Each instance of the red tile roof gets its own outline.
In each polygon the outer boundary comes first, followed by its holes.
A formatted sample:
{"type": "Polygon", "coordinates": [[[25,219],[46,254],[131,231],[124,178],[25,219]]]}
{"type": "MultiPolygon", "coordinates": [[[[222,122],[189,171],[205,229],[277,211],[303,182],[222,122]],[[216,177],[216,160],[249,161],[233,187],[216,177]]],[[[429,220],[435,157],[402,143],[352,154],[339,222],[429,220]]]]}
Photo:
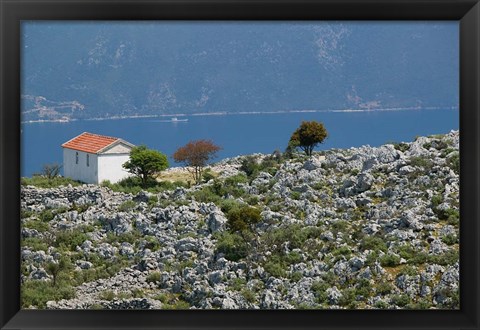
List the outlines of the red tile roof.
{"type": "Polygon", "coordinates": [[[108,146],[121,139],[118,138],[100,135],[84,132],[78,136],[68,141],[62,145],[62,147],[76,150],[91,153],[96,153],[108,146]]]}

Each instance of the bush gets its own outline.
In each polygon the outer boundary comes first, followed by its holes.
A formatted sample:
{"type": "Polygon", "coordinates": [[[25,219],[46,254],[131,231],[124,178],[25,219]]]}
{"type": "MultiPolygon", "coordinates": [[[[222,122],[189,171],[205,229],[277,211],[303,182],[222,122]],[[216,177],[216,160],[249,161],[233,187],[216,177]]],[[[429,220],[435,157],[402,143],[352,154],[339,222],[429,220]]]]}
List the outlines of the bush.
{"type": "Polygon", "coordinates": [[[118,210],[121,212],[126,212],[134,209],[137,205],[133,200],[128,200],[119,205],[118,210]]]}
{"type": "Polygon", "coordinates": [[[268,260],[263,266],[266,272],[275,277],[280,278],[285,278],[287,275],[283,265],[280,262],[272,260],[268,260]]]}
{"type": "Polygon", "coordinates": [[[221,195],[217,194],[211,186],[206,186],[201,189],[194,192],[193,191],[193,196],[197,202],[209,203],[212,202],[216,204],[219,204],[221,199],[221,195]]]}
{"type": "Polygon", "coordinates": [[[244,205],[239,202],[233,199],[224,199],[226,200],[222,200],[219,206],[221,208],[222,212],[226,214],[231,211],[231,210],[240,208],[241,205],[244,205]]]}
{"type": "Polygon", "coordinates": [[[147,276],[146,281],[149,283],[155,283],[160,282],[161,278],[161,273],[159,272],[152,272],[147,276]]]}
{"type": "Polygon", "coordinates": [[[105,290],[107,291],[102,291],[99,296],[99,298],[103,300],[112,301],[115,297],[116,296],[114,292],[110,290],[105,290]]]}
{"type": "Polygon", "coordinates": [[[253,231],[254,226],[261,221],[261,213],[259,209],[246,205],[241,206],[230,210],[227,215],[227,224],[230,231],[232,232],[253,231]]]}
{"type": "Polygon", "coordinates": [[[443,202],[443,198],[442,195],[433,195],[431,199],[431,205],[432,209],[434,209],[443,202]]]}
{"type": "Polygon", "coordinates": [[[426,169],[430,169],[433,165],[433,162],[429,159],[425,158],[421,156],[415,156],[410,158],[410,165],[416,167],[421,167],[426,169]]]}
{"type": "Polygon", "coordinates": [[[458,153],[455,153],[455,154],[447,158],[447,164],[456,174],[460,174],[460,157],[458,153]]]}
{"type": "Polygon", "coordinates": [[[380,260],[381,266],[386,267],[394,267],[399,265],[400,261],[400,257],[395,255],[390,254],[386,254],[382,256],[381,255],[380,260]]]}
{"type": "Polygon", "coordinates": [[[387,282],[381,282],[377,284],[376,289],[376,293],[380,295],[385,295],[391,293],[394,288],[393,285],[387,282]]]}
{"type": "Polygon", "coordinates": [[[80,245],[88,239],[88,237],[82,229],[72,229],[74,230],[69,230],[57,232],[56,237],[54,244],[55,247],[62,247],[66,248],[71,251],[75,251],[76,247],[80,245]]]}
{"type": "Polygon", "coordinates": [[[362,240],[360,245],[362,249],[362,250],[366,250],[381,251],[386,252],[388,248],[384,240],[378,237],[372,236],[365,236],[362,240]]]}
{"type": "Polygon", "coordinates": [[[448,245],[452,245],[457,243],[458,241],[457,236],[453,234],[449,234],[441,237],[442,242],[448,245]]]}
{"type": "Polygon", "coordinates": [[[395,149],[400,151],[402,152],[406,152],[408,149],[409,151],[410,145],[406,143],[401,142],[399,143],[393,143],[395,149]]]}
{"type": "Polygon", "coordinates": [[[246,173],[246,174],[249,178],[253,178],[258,174],[260,167],[255,157],[253,156],[248,156],[243,159],[241,163],[240,170],[246,173]]]}
{"type": "Polygon", "coordinates": [[[312,289],[314,293],[317,300],[317,302],[321,304],[326,302],[328,297],[326,290],[332,286],[326,282],[322,281],[317,281],[312,284],[312,289]]]}
{"type": "Polygon", "coordinates": [[[50,226],[46,223],[41,221],[35,220],[29,220],[23,224],[23,227],[31,229],[34,229],[40,232],[45,232],[49,230],[50,226]]]}
{"type": "Polygon", "coordinates": [[[217,238],[217,242],[216,246],[217,252],[224,254],[226,259],[232,261],[238,261],[243,258],[245,258],[248,254],[248,247],[246,243],[243,238],[239,235],[226,232],[222,232],[217,238]]]}
{"type": "Polygon", "coordinates": [[[40,221],[44,222],[48,222],[52,220],[54,220],[53,219],[55,215],[52,211],[53,210],[47,209],[45,209],[41,211],[38,217],[40,221]]]}
{"type": "Polygon", "coordinates": [[[38,308],[45,309],[47,301],[57,301],[63,299],[71,299],[75,297],[75,292],[74,288],[67,283],[63,282],[56,286],[57,287],[52,286],[50,282],[40,281],[35,281],[31,280],[24,282],[21,286],[21,304],[23,308],[27,308],[33,306],[38,308]]]}
{"type": "Polygon", "coordinates": [[[312,238],[316,238],[319,234],[319,230],[316,228],[305,227],[299,224],[293,224],[277,228],[271,230],[264,235],[264,242],[270,249],[274,244],[277,248],[278,253],[279,252],[282,244],[289,241],[289,246],[292,250],[297,248],[302,249],[307,239],[312,238]]]}
{"type": "Polygon", "coordinates": [[[410,297],[409,299],[408,295],[402,294],[400,295],[393,295],[391,299],[392,304],[394,304],[400,307],[404,307],[408,304],[410,303],[410,297]]]}
{"type": "Polygon", "coordinates": [[[206,182],[210,181],[211,180],[215,179],[215,175],[211,172],[211,169],[206,169],[203,173],[203,181],[206,182]]]}
{"type": "Polygon", "coordinates": [[[245,288],[241,290],[241,294],[245,299],[248,302],[253,304],[254,302],[255,304],[256,298],[255,293],[251,290],[247,288],[245,288]]]}

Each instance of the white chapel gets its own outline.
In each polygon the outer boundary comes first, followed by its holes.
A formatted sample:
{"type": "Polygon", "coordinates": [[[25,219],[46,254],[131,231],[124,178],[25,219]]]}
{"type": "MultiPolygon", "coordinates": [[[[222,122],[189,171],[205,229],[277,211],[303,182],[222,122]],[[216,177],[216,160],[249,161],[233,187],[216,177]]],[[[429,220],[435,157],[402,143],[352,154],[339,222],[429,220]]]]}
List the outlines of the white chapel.
{"type": "Polygon", "coordinates": [[[121,166],[129,160],[130,152],[134,145],[119,138],[95,134],[84,132],[63,144],[63,164],[64,176],[86,183],[98,184],[105,180],[115,183],[131,175],[121,166]]]}

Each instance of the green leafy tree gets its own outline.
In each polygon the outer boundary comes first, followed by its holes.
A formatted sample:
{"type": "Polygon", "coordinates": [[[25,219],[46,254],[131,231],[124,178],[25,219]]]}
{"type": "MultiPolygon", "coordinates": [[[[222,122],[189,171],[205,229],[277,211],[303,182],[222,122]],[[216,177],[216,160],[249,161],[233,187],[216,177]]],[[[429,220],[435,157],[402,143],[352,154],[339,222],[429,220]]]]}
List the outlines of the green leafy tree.
{"type": "Polygon", "coordinates": [[[311,156],[314,148],[321,143],[327,138],[328,134],[323,124],[319,122],[313,121],[303,121],[300,126],[300,127],[295,130],[291,137],[288,145],[287,150],[293,150],[299,148],[305,152],[307,156],[311,156]]]}
{"type": "Polygon", "coordinates": [[[164,170],[169,167],[167,156],[155,150],[149,149],[145,146],[139,146],[132,148],[129,161],[123,164],[124,168],[141,179],[142,185],[144,188],[147,187],[149,181],[154,180],[156,175],[160,172],[164,170]]]}
{"type": "Polygon", "coordinates": [[[184,164],[191,169],[188,170],[192,173],[194,179],[197,184],[201,182],[202,179],[203,169],[208,163],[212,159],[216,157],[216,153],[222,149],[209,140],[197,140],[195,141],[191,141],[184,146],[177,149],[173,156],[175,162],[184,164]]]}

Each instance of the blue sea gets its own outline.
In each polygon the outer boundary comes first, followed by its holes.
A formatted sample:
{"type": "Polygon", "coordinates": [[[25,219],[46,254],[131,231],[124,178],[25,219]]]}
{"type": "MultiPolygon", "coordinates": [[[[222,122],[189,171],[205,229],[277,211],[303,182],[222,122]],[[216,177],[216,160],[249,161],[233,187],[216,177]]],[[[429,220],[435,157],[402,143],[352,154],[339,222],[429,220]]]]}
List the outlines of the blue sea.
{"type": "Polygon", "coordinates": [[[171,166],[178,166],[171,157],[175,150],[191,140],[202,139],[210,139],[222,148],[216,160],[250,153],[271,153],[275,150],[284,150],[292,133],[302,121],[314,120],[323,122],[329,134],[328,138],[316,150],[356,147],[364,145],[378,146],[390,142],[410,142],[417,136],[447,133],[453,129],[459,129],[459,109],[419,110],[374,111],[360,112],[308,112],[261,114],[245,114],[182,116],[177,119],[189,119],[185,122],[168,122],[169,118],[147,118],[104,120],[87,120],[62,123],[56,122],[46,123],[22,123],[22,144],[21,153],[22,161],[21,176],[28,176],[40,172],[44,164],[61,163],[63,155],[61,145],[68,140],[85,131],[98,134],[119,137],[136,145],[143,144],[150,148],[158,150],[167,155],[171,166]]]}

